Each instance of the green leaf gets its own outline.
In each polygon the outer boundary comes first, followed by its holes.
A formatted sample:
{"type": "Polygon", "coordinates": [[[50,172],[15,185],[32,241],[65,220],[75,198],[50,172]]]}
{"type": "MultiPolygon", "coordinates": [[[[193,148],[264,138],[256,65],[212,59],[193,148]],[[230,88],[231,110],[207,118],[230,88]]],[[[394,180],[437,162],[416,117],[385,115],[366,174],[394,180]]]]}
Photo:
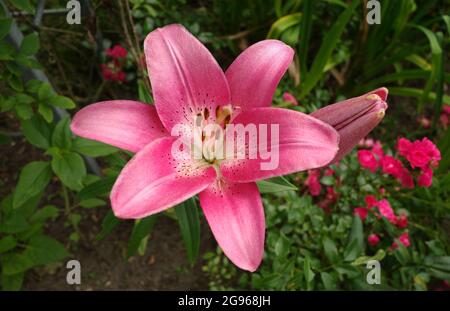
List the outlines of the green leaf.
{"type": "Polygon", "coordinates": [[[280,18],[272,24],[272,25],[267,36],[268,39],[279,39],[281,36],[283,32],[292,27],[299,25],[302,17],[302,13],[296,13],[288,15],[287,15],[280,18]]]}
{"type": "Polygon", "coordinates": [[[52,176],[50,166],[48,162],[36,161],[38,162],[32,162],[26,165],[22,170],[20,174],[18,183],[16,188],[14,192],[13,207],[17,208],[27,201],[29,199],[35,196],[44,190],[47,186],[52,176]]]}
{"type": "Polygon", "coordinates": [[[353,12],[361,2],[360,0],[352,0],[351,4],[341,13],[337,20],[326,34],[313,62],[310,70],[305,77],[301,87],[300,97],[303,97],[309,93],[322,77],[324,69],[342,34],[347,24],[350,20],[353,14],[353,12]]]}
{"type": "Polygon", "coordinates": [[[138,249],[141,243],[150,233],[153,228],[157,215],[152,215],[145,218],[136,221],[132,231],[130,239],[128,244],[127,257],[130,257],[134,255],[138,249]]]}
{"type": "Polygon", "coordinates": [[[42,83],[39,88],[38,91],[38,96],[39,100],[46,103],[52,98],[56,95],[55,94],[52,87],[49,83],[42,83]]]}
{"type": "Polygon", "coordinates": [[[17,241],[13,236],[9,235],[1,239],[0,240],[0,254],[8,251],[15,248],[17,244],[17,241]]]}
{"type": "Polygon", "coordinates": [[[30,118],[33,114],[33,110],[31,106],[27,104],[16,103],[15,108],[17,114],[20,119],[26,120],[30,118]]]}
{"type": "Polygon", "coordinates": [[[80,190],[82,187],[82,182],[87,173],[86,168],[84,162],[82,158],[79,154],[72,152],[63,152],[54,154],[51,163],[52,168],[54,172],[60,179],[62,183],[68,187],[73,190],[80,190]]]}
{"type": "Polygon", "coordinates": [[[9,233],[17,233],[22,232],[27,229],[29,225],[23,215],[16,213],[14,213],[11,215],[1,223],[0,230],[0,232],[9,233]]]}
{"type": "Polygon", "coordinates": [[[3,40],[4,41],[0,41],[0,60],[3,61],[9,61],[14,60],[13,55],[15,55],[16,51],[15,51],[14,47],[13,47],[5,41],[3,40]]]}
{"type": "Polygon", "coordinates": [[[10,3],[15,7],[20,10],[26,11],[26,12],[30,13],[34,13],[35,9],[34,8],[31,4],[29,0],[9,0],[10,3]]]}
{"type": "Polygon", "coordinates": [[[320,179],[320,183],[327,186],[331,186],[334,185],[334,177],[332,176],[324,176],[320,179]]]}
{"type": "Polygon", "coordinates": [[[109,193],[111,190],[114,183],[116,179],[116,177],[105,177],[100,180],[92,183],[86,186],[77,194],[77,198],[80,200],[84,200],[92,198],[109,193]]]}
{"type": "Polygon", "coordinates": [[[0,20],[0,40],[2,40],[9,32],[11,27],[12,21],[12,19],[8,19],[2,18],[0,20]]]}
{"type": "Polygon", "coordinates": [[[103,143],[92,140],[87,139],[80,137],[75,137],[74,141],[73,139],[72,150],[73,150],[79,153],[92,157],[104,156],[109,155],[118,151],[119,149],[103,143]]]}
{"type": "Polygon", "coordinates": [[[356,259],[364,250],[364,243],[363,228],[361,219],[356,214],[353,218],[353,222],[351,230],[348,237],[348,241],[344,251],[344,261],[352,261],[356,259]]]}
{"type": "Polygon", "coordinates": [[[32,261],[34,265],[44,265],[61,260],[69,256],[69,254],[65,248],[61,243],[54,239],[48,236],[43,235],[39,235],[31,238],[24,252],[25,255],[32,261]]]}
{"type": "Polygon", "coordinates": [[[310,264],[310,259],[307,255],[304,260],[304,266],[303,268],[304,276],[307,286],[307,290],[310,290],[311,288],[311,283],[313,280],[315,276],[315,274],[312,270],[310,264]]]}
{"type": "Polygon", "coordinates": [[[24,277],[24,273],[19,273],[10,275],[2,274],[1,285],[2,283],[2,290],[7,291],[17,291],[21,289],[24,277]]]}
{"type": "Polygon", "coordinates": [[[103,200],[96,198],[90,198],[92,199],[87,199],[82,201],[78,204],[81,204],[79,205],[85,208],[93,208],[101,206],[105,206],[106,204],[107,203],[103,200]]]}
{"type": "Polygon", "coordinates": [[[24,135],[31,144],[35,146],[45,150],[50,147],[51,131],[50,127],[47,122],[40,117],[36,115],[28,120],[21,121],[21,125],[22,131],[24,135]]]}
{"type": "Polygon", "coordinates": [[[144,103],[152,103],[153,101],[152,97],[147,88],[142,80],[138,80],[138,92],[139,100],[144,103]]]}
{"type": "Polygon", "coordinates": [[[265,180],[259,181],[257,183],[260,193],[269,193],[292,190],[296,192],[297,188],[297,187],[291,183],[286,179],[284,177],[280,176],[281,177],[276,177],[265,180]]]}
{"type": "Polygon", "coordinates": [[[191,198],[175,207],[175,210],[180,228],[182,237],[185,244],[188,256],[189,261],[194,264],[198,256],[200,243],[200,222],[199,217],[198,208],[196,204],[195,199],[191,198]]]}
{"type": "Polygon", "coordinates": [[[320,276],[325,289],[326,290],[336,290],[337,286],[336,285],[336,281],[330,273],[325,272],[321,272],[320,276]]]}
{"type": "Polygon", "coordinates": [[[356,266],[365,264],[369,261],[372,260],[376,260],[380,261],[385,258],[386,253],[383,249],[379,249],[375,255],[373,256],[363,256],[359,257],[352,262],[351,264],[352,266],[356,266]]]}
{"type": "Polygon", "coordinates": [[[53,111],[50,106],[45,103],[40,102],[38,107],[38,111],[42,116],[48,123],[51,123],[53,120],[54,114],[53,116],[53,111]]]}
{"type": "Polygon", "coordinates": [[[52,146],[54,146],[67,150],[71,147],[72,143],[72,133],[70,129],[70,121],[71,121],[69,116],[66,116],[58,122],[53,132],[52,139],[52,146]]]}
{"type": "Polygon", "coordinates": [[[56,107],[62,108],[65,109],[72,109],[76,107],[76,105],[74,101],[66,96],[57,95],[52,97],[51,96],[48,100],[48,103],[56,107]]]}
{"type": "Polygon", "coordinates": [[[20,53],[27,56],[33,55],[38,52],[40,46],[38,34],[36,33],[31,33],[23,38],[20,49],[20,53]]]}
{"type": "Polygon", "coordinates": [[[335,244],[332,240],[327,237],[326,236],[323,240],[323,246],[326,257],[329,259],[331,263],[334,263],[338,262],[339,256],[338,257],[338,252],[335,244]]]}
{"type": "Polygon", "coordinates": [[[3,275],[12,275],[22,273],[33,267],[33,261],[29,258],[23,253],[9,253],[1,256],[2,270],[3,275]]]}
{"type": "Polygon", "coordinates": [[[47,205],[35,212],[30,218],[30,222],[35,223],[42,223],[46,221],[47,219],[52,218],[56,218],[59,212],[59,210],[56,206],[52,205],[47,205]]]}
{"type": "Polygon", "coordinates": [[[121,221],[117,218],[116,218],[111,210],[110,210],[103,219],[101,227],[102,227],[101,231],[96,237],[96,241],[101,240],[105,238],[108,235],[119,225],[121,221]]]}

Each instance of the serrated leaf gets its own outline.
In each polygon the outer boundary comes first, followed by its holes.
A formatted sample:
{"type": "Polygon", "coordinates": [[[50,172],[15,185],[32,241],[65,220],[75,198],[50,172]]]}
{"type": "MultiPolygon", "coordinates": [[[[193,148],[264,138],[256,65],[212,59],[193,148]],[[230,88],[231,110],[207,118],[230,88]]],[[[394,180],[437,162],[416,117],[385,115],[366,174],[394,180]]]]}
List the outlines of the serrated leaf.
{"type": "Polygon", "coordinates": [[[103,219],[101,227],[102,227],[101,232],[96,236],[96,240],[101,240],[105,238],[108,235],[119,225],[121,221],[117,218],[115,216],[111,210],[110,210],[103,219]]]}
{"type": "Polygon", "coordinates": [[[80,190],[82,187],[82,182],[87,173],[84,161],[80,155],[76,153],[70,152],[62,152],[54,154],[51,163],[52,168],[54,172],[59,178],[63,184],[73,190],[80,190]]]}
{"type": "Polygon", "coordinates": [[[51,134],[51,130],[49,124],[37,115],[36,115],[31,118],[27,120],[22,121],[21,124],[22,132],[29,142],[35,146],[45,150],[50,147],[51,134]]]}
{"type": "Polygon", "coordinates": [[[20,174],[18,183],[14,192],[13,207],[17,208],[27,201],[29,199],[37,195],[45,189],[50,181],[52,175],[49,163],[41,161],[33,162],[26,165],[22,170],[20,174]]]}
{"type": "Polygon", "coordinates": [[[88,156],[93,157],[104,156],[109,155],[118,151],[119,149],[103,143],[92,140],[87,139],[80,137],[75,137],[74,141],[73,139],[72,150],[88,156]]]}
{"type": "Polygon", "coordinates": [[[38,52],[40,46],[38,34],[36,33],[32,33],[30,34],[25,36],[22,41],[20,49],[20,54],[28,56],[33,55],[38,52]]]}
{"type": "Polygon", "coordinates": [[[43,235],[39,235],[31,238],[24,252],[25,255],[32,261],[34,265],[43,265],[58,261],[65,258],[70,255],[65,248],[61,243],[54,239],[48,236],[43,235]]]}
{"type": "Polygon", "coordinates": [[[66,116],[57,123],[59,124],[56,125],[52,135],[52,146],[54,146],[67,150],[71,147],[72,143],[72,133],[70,129],[70,121],[71,121],[69,116],[66,116]]]}
{"type": "Polygon", "coordinates": [[[5,254],[1,256],[0,260],[2,264],[2,271],[3,275],[12,275],[22,273],[33,267],[33,261],[23,253],[8,253],[10,254],[5,254]]]}
{"type": "Polygon", "coordinates": [[[0,254],[11,250],[15,248],[17,244],[17,240],[11,235],[4,237],[1,239],[0,240],[0,254]]]}
{"type": "Polygon", "coordinates": [[[62,108],[65,109],[72,109],[76,107],[76,105],[74,101],[66,96],[57,95],[52,97],[51,96],[48,100],[48,103],[56,107],[62,108]]]}

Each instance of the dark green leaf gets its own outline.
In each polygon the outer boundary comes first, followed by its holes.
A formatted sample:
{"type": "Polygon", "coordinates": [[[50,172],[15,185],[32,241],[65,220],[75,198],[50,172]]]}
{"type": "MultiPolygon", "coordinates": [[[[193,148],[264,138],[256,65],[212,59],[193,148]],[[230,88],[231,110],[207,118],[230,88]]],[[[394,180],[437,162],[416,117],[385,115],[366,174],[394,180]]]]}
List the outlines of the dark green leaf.
{"type": "Polygon", "coordinates": [[[72,143],[72,133],[70,129],[70,121],[71,121],[69,116],[66,116],[58,122],[53,132],[52,139],[52,146],[56,146],[62,149],[66,149],[67,150],[71,147],[72,143]]]}
{"type": "Polygon", "coordinates": [[[54,172],[60,179],[62,183],[68,187],[73,190],[80,190],[82,187],[82,182],[87,173],[86,168],[84,162],[82,158],[79,154],[71,152],[63,152],[54,154],[51,163],[52,168],[54,172]]]}
{"type": "Polygon", "coordinates": [[[193,198],[192,198],[180,204],[175,207],[175,210],[180,227],[182,237],[186,247],[189,261],[193,264],[196,260],[198,256],[199,249],[200,243],[200,222],[199,217],[198,208],[193,198]]]}
{"type": "Polygon", "coordinates": [[[13,236],[9,235],[10,236],[5,236],[4,238],[0,239],[0,254],[3,253],[4,253],[16,247],[17,243],[17,241],[13,236]]]}
{"type": "Polygon", "coordinates": [[[102,228],[100,233],[96,236],[96,240],[101,240],[105,238],[108,235],[120,224],[120,220],[114,216],[113,212],[110,209],[106,215],[103,220],[102,223],[102,228]]]}
{"type": "Polygon", "coordinates": [[[23,38],[20,49],[20,53],[27,56],[33,55],[38,52],[40,46],[39,42],[39,38],[37,33],[31,33],[23,38]]]}
{"type": "Polygon", "coordinates": [[[22,131],[24,135],[30,143],[37,147],[41,148],[45,150],[50,147],[51,131],[50,127],[47,122],[37,115],[36,115],[29,119],[30,120],[25,120],[21,122],[22,131]]]}
{"type": "Polygon", "coordinates": [[[17,208],[27,201],[29,199],[37,195],[44,190],[50,181],[52,175],[49,163],[47,162],[38,161],[36,162],[32,162],[28,164],[22,169],[17,186],[14,192],[13,207],[17,208]]]}
{"type": "Polygon", "coordinates": [[[153,228],[157,215],[153,215],[136,221],[128,244],[127,257],[130,257],[134,255],[138,249],[141,243],[150,233],[153,228]]]}
{"type": "Polygon", "coordinates": [[[28,258],[32,261],[34,265],[43,265],[58,261],[66,258],[69,254],[61,243],[54,239],[48,236],[43,235],[39,235],[31,238],[24,252],[28,258]]]}
{"type": "Polygon", "coordinates": [[[85,155],[93,157],[104,156],[111,154],[118,151],[119,149],[103,143],[92,140],[87,139],[80,137],[76,137],[73,141],[72,150],[85,155]]]}

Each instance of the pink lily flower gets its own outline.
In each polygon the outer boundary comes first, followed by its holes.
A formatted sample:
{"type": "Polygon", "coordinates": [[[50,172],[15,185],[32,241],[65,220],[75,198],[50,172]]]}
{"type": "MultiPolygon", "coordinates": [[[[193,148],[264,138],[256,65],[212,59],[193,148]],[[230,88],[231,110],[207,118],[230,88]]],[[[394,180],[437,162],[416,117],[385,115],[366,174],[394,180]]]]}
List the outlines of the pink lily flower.
{"type": "MultiPolygon", "coordinates": [[[[77,135],[107,143],[137,154],[124,168],[113,187],[110,197],[114,214],[120,218],[142,218],[162,211],[178,204],[195,195],[199,194],[201,208],[219,245],[230,260],[240,268],[254,272],[260,264],[264,253],[265,225],[264,212],[260,195],[255,181],[324,166],[334,159],[338,150],[339,135],[333,127],[311,116],[292,110],[270,107],[273,95],[278,83],[293,59],[294,52],[288,45],[276,40],[265,40],[251,46],[240,55],[224,73],[208,50],[181,25],[170,25],[151,32],[143,43],[155,102],[154,106],[134,101],[122,100],[100,102],[85,107],[76,114],[71,125],[72,131],[77,135]],[[202,124],[217,124],[222,127],[227,124],[275,124],[279,125],[279,165],[271,170],[261,170],[262,158],[220,159],[211,158],[207,147],[200,159],[174,156],[172,147],[177,138],[169,135],[174,127],[180,124],[193,127],[198,120],[202,124]]],[[[191,152],[186,148],[176,152],[183,154],[191,152]]]]}

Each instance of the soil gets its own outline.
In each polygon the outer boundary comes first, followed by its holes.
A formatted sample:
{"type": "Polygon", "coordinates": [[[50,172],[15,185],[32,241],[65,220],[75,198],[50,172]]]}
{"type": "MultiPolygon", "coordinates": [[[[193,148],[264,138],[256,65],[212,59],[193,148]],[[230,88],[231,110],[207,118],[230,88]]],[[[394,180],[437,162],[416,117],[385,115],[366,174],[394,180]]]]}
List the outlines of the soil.
{"type": "MultiPolygon", "coordinates": [[[[100,231],[102,219],[111,207],[107,206],[102,208],[77,210],[82,216],[80,224],[80,231],[83,237],[77,242],[69,242],[69,235],[73,230],[66,225],[66,217],[62,214],[54,221],[47,224],[46,233],[65,244],[71,254],[70,258],[62,262],[44,267],[33,269],[26,274],[23,286],[24,290],[208,290],[208,280],[201,268],[204,263],[201,258],[206,251],[215,249],[216,245],[206,221],[202,218],[200,253],[197,263],[192,267],[188,261],[186,251],[180,233],[178,223],[174,220],[164,216],[158,218],[151,234],[146,252],[143,257],[138,255],[125,260],[128,240],[133,226],[133,221],[123,222],[108,236],[103,240],[96,242],[95,238],[100,231]],[[68,285],[66,281],[66,275],[68,271],[65,267],[66,262],[74,258],[81,263],[81,285],[68,285]]],[[[17,181],[20,170],[26,163],[37,160],[49,160],[40,151],[25,141],[24,137],[14,135],[8,143],[0,145],[0,200],[11,192],[17,181]]],[[[13,133],[19,133],[19,124],[12,115],[4,113],[0,115],[0,131],[13,133]]],[[[56,180],[48,186],[46,193],[41,201],[41,206],[46,203],[48,197],[53,197],[60,190],[56,180]]],[[[63,202],[57,197],[50,200],[55,206],[63,206],[63,202]]]]}

